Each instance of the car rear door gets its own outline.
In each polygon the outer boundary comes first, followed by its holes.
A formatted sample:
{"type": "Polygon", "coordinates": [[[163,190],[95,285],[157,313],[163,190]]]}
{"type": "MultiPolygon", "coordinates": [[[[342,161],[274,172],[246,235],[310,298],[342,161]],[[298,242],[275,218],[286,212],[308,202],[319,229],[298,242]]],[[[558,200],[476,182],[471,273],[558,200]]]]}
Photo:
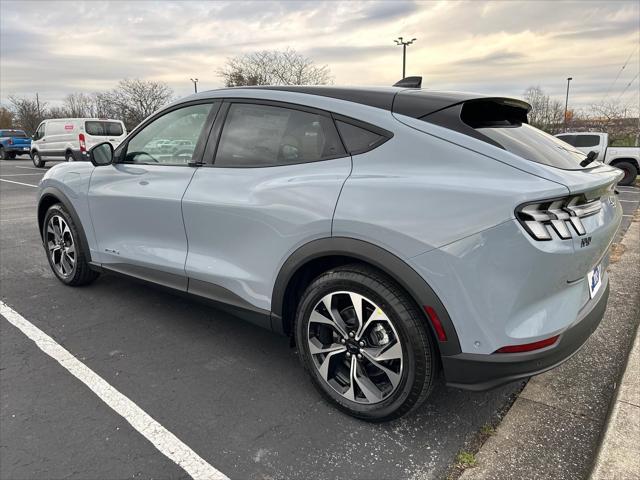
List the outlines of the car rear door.
{"type": "Polygon", "coordinates": [[[177,106],[160,114],[148,121],[116,151],[117,162],[112,165],[96,168],[92,176],[89,191],[89,205],[100,256],[97,260],[107,268],[154,281],[174,288],[187,289],[184,268],[187,251],[187,241],[182,216],[181,201],[185,191],[196,170],[195,165],[201,158],[205,143],[219,103],[201,101],[177,106]],[[192,140],[194,147],[191,152],[176,156],[169,154],[156,154],[150,147],[160,138],[175,140],[187,139],[192,140]]]}
{"type": "Polygon", "coordinates": [[[287,257],[300,246],[314,239],[331,236],[332,217],[341,188],[351,171],[351,158],[344,150],[332,118],[329,113],[286,104],[249,100],[224,102],[212,131],[205,155],[206,164],[197,170],[183,200],[183,214],[189,241],[189,249],[185,269],[189,278],[189,291],[202,296],[257,309],[270,311],[273,286],[279,269],[287,257]]]}

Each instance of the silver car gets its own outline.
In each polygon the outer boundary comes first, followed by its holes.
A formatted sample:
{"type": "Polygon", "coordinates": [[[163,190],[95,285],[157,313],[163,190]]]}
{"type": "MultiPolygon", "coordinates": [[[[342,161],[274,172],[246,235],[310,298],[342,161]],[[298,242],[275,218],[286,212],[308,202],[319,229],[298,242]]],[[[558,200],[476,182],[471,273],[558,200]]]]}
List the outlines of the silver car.
{"type": "Polygon", "coordinates": [[[101,272],[118,272],[223,304],[261,326],[291,337],[316,388],[340,409],[362,419],[381,422],[413,411],[429,394],[441,370],[448,385],[479,391],[553,368],[576,352],[600,323],[608,298],[608,251],[622,217],[615,190],[621,171],[590,160],[567,144],[528,125],[528,105],[520,100],[409,88],[257,87],[224,89],[200,93],[177,102],[148,118],[115,149],[107,143],[92,148],[89,163],[60,164],[48,170],[39,187],[38,220],[45,250],[55,276],[69,286],[92,283],[101,272]],[[195,138],[192,155],[154,154],[158,141],[195,138]]]}

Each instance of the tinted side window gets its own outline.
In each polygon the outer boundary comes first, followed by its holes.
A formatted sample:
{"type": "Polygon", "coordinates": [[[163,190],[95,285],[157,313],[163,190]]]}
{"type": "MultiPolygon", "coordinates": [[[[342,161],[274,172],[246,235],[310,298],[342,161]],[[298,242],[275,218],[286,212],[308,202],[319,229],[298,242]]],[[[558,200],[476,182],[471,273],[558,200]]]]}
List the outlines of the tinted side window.
{"type": "Polygon", "coordinates": [[[321,115],[288,108],[267,105],[235,103],[230,106],[223,129],[215,160],[216,166],[255,166],[259,167],[310,162],[331,158],[345,154],[332,121],[329,117],[321,115]]]}
{"type": "Polygon", "coordinates": [[[96,121],[86,121],[85,124],[85,132],[90,135],[97,136],[119,136],[124,134],[122,126],[123,125],[118,122],[96,121]]]}
{"type": "Polygon", "coordinates": [[[350,153],[355,154],[369,150],[374,147],[385,138],[383,136],[360,127],[337,120],[336,124],[346,148],[350,153]]]}
{"type": "Polygon", "coordinates": [[[576,135],[574,143],[571,144],[577,147],[589,147],[598,146],[600,142],[600,137],[596,135],[576,135]]]}
{"type": "Polygon", "coordinates": [[[191,162],[197,142],[213,104],[200,104],[174,110],[156,119],[142,129],[128,143],[125,159],[125,163],[186,165],[191,162]]]}

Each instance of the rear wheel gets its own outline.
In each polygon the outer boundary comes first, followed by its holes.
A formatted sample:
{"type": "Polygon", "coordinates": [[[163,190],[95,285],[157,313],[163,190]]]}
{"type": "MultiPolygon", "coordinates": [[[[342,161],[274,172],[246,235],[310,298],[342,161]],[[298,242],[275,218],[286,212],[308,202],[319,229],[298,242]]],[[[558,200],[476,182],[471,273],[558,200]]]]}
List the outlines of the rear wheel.
{"type": "Polygon", "coordinates": [[[4,148],[5,147],[0,146],[0,160],[6,160],[7,158],[7,154],[4,148]]]}
{"type": "Polygon", "coordinates": [[[31,154],[32,161],[35,167],[39,168],[43,168],[44,167],[46,163],[42,158],[39,152],[34,150],[31,154]]]}
{"type": "Polygon", "coordinates": [[[65,154],[65,161],[70,162],[74,161],[74,157],[72,152],[71,151],[67,151],[65,154]]]}
{"type": "Polygon", "coordinates": [[[427,398],[436,375],[436,360],[433,342],[420,313],[405,292],[390,279],[374,269],[359,265],[349,265],[325,273],[312,282],[303,295],[296,315],[296,337],[300,359],[310,374],[314,384],[324,396],[342,410],[356,417],[371,421],[384,421],[400,417],[417,407],[427,398]]]}
{"type": "Polygon", "coordinates": [[[11,159],[15,159],[17,154],[14,152],[12,152],[8,154],[8,158],[11,159]]]}
{"type": "Polygon", "coordinates": [[[624,186],[633,184],[638,174],[638,170],[636,166],[632,162],[628,161],[621,161],[614,164],[615,167],[621,169],[624,173],[624,177],[618,184],[624,186]]]}
{"type": "Polygon", "coordinates": [[[100,274],[90,269],[88,260],[80,243],[81,239],[76,226],[72,218],[61,204],[55,204],[48,209],[44,219],[42,235],[44,245],[49,263],[53,272],[60,281],[68,285],[77,286],[88,284],[95,280],[100,274]]]}

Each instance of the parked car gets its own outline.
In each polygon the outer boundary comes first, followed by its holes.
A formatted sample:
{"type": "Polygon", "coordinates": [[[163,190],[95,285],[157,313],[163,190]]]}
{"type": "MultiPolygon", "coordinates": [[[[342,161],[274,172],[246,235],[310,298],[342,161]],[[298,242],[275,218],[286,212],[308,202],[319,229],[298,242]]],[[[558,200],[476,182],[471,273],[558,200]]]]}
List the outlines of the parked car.
{"type": "Polygon", "coordinates": [[[346,413],[372,421],[388,420],[410,412],[430,395],[440,368],[448,385],[479,391],[548,370],[566,360],[580,348],[601,321],[607,303],[609,248],[623,216],[614,190],[623,173],[601,162],[582,167],[585,154],[527,124],[528,104],[514,99],[400,88],[282,87],[225,88],[196,94],[159,111],[137,127],[115,150],[108,142],[91,148],[90,163],[58,164],[47,172],[39,186],[37,216],[48,261],[59,281],[72,286],[89,284],[102,272],[117,272],[227,305],[255,323],[291,337],[316,388],[346,413]],[[182,138],[187,125],[198,142],[191,157],[157,157],[146,148],[158,139],[182,138]]]}
{"type": "Polygon", "coordinates": [[[88,160],[87,153],[92,146],[107,141],[116,148],[126,136],[126,129],[123,122],[119,120],[90,118],[68,118],[64,119],[54,119],[44,120],[37,129],[31,144],[31,157],[35,166],[41,168],[45,166],[47,157],[64,157],[67,162],[74,161],[88,160]]]}
{"type": "Polygon", "coordinates": [[[595,160],[614,166],[620,169],[624,172],[624,176],[619,185],[632,185],[635,181],[640,170],[640,147],[613,147],[609,146],[609,139],[607,133],[590,132],[566,132],[555,136],[568,143],[583,152],[588,154],[591,150],[597,153],[595,160]]]}
{"type": "Polygon", "coordinates": [[[2,129],[0,132],[0,159],[4,160],[9,159],[13,159],[18,155],[25,154],[29,154],[31,140],[23,130],[9,129],[2,129]]]}

